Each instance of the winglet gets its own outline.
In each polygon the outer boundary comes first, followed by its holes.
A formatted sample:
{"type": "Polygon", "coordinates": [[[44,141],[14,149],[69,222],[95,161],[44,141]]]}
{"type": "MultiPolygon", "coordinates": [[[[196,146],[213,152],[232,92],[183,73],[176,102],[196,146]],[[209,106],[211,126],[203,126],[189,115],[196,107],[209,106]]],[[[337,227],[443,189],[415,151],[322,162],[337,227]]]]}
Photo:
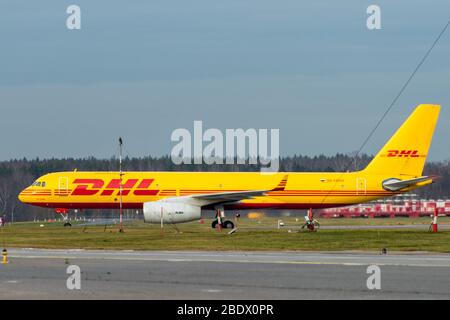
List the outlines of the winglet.
{"type": "Polygon", "coordinates": [[[269,191],[284,191],[285,189],[285,187],[287,183],[288,175],[285,175],[278,185],[273,189],[269,191]]]}

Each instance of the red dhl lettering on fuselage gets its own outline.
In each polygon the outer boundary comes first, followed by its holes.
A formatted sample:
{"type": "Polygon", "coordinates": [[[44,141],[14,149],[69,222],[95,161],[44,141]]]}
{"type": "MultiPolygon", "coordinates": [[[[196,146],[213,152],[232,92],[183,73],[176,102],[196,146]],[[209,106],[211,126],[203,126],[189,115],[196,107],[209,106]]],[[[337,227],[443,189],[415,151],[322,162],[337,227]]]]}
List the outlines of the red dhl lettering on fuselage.
{"type": "MultiPolygon", "coordinates": [[[[72,183],[77,185],[71,194],[73,196],[89,196],[98,195],[103,196],[120,195],[120,179],[111,179],[107,185],[103,179],[75,179],[72,183]]],[[[149,189],[154,180],[154,179],[130,179],[122,181],[122,195],[125,196],[129,195],[131,191],[134,196],[153,196],[158,194],[159,190],[153,189],[149,189]]]]}
{"type": "Polygon", "coordinates": [[[388,157],[409,157],[413,158],[422,157],[422,156],[418,154],[418,150],[388,150],[387,158],[388,157]]]}

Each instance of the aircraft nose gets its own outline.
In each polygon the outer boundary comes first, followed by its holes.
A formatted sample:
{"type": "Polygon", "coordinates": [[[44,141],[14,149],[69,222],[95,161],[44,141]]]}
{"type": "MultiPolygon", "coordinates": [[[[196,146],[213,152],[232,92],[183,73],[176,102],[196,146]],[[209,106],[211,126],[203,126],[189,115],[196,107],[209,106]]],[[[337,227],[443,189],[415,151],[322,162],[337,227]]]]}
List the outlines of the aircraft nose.
{"type": "Polygon", "coordinates": [[[23,203],[27,202],[26,201],[26,197],[25,192],[26,189],[25,189],[21,191],[18,196],[18,200],[23,203]]]}

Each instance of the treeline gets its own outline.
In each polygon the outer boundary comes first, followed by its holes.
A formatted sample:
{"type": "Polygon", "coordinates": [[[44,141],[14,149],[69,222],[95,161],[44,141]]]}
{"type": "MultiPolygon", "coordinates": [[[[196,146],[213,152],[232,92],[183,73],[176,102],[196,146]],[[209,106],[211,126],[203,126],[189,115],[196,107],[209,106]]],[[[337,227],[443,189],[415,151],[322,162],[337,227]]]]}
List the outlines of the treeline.
{"type": "MultiPolygon", "coordinates": [[[[23,205],[18,201],[17,196],[22,189],[29,185],[37,178],[47,173],[61,171],[72,171],[76,169],[80,171],[118,171],[118,160],[114,158],[108,159],[99,159],[93,158],[77,159],[69,158],[67,159],[29,159],[13,160],[0,162],[0,215],[5,215],[9,221],[14,220],[19,221],[55,217],[51,210],[23,205]]],[[[361,170],[370,162],[371,157],[367,155],[362,155],[355,158],[350,155],[338,154],[332,156],[304,156],[298,155],[280,158],[280,171],[303,172],[335,172],[361,170]]],[[[198,165],[175,165],[169,156],[157,157],[150,157],[138,158],[125,158],[123,162],[123,169],[129,171],[260,171],[259,165],[239,165],[235,164],[231,165],[208,165],[204,164],[198,165]]],[[[446,198],[450,196],[450,161],[426,163],[424,174],[429,175],[436,175],[441,177],[436,184],[415,191],[420,197],[431,198],[446,198]]],[[[98,213],[98,211],[86,211],[85,214],[90,215],[98,213]]]]}

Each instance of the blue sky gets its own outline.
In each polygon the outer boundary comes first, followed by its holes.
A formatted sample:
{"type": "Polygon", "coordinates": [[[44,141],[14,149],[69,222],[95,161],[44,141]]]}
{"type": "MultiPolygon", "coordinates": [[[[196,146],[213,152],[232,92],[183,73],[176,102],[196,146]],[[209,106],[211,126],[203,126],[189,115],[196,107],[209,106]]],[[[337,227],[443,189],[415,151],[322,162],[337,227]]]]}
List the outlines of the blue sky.
{"type": "MultiPolygon", "coordinates": [[[[280,151],[282,155],[304,154],[311,155],[353,152],[358,148],[450,17],[450,2],[444,1],[381,1],[300,1],[238,0],[216,1],[207,0],[137,1],[6,1],[0,2],[0,130],[1,160],[26,157],[110,157],[116,153],[117,136],[124,136],[126,155],[135,156],[168,154],[173,146],[169,136],[175,128],[193,129],[193,120],[202,120],[205,128],[280,128],[280,151]],[[80,5],[82,13],[82,30],[70,31],[65,27],[66,8],[71,4],[80,5]],[[381,7],[382,30],[369,31],[366,27],[366,7],[374,3],[381,7]]],[[[375,153],[418,103],[438,103],[444,106],[430,153],[431,160],[450,160],[450,110],[450,30],[448,30],[363,152],[375,153]]]]}

